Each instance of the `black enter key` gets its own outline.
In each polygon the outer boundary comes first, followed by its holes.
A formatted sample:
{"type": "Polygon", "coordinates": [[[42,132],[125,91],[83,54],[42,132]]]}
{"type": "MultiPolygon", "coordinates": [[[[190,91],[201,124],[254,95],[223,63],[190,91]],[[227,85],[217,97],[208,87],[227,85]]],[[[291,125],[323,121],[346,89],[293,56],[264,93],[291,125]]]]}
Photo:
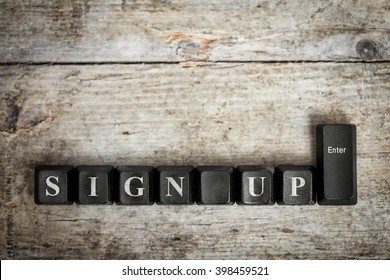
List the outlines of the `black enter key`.
{"type": "Polygon", "coordinates": [[[349,124],[328,124],[324,125],[318,125],[316,130],[317,152],[317,176],[318,180],[317,187],[317,200],[318,204],[327,205],[353,205],[357,203],[356,161],[356,129],[355,125],[349,124]]]}

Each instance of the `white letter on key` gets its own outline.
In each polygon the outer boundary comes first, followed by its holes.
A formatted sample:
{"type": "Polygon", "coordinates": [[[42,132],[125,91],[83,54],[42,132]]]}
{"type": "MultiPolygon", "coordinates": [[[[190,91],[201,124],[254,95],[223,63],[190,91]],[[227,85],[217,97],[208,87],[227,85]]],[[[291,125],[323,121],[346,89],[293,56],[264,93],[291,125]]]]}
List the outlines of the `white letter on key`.
{"type": "Polygon", "coordinates": [[[144,188],[136,188],[137,190],[137,194],[135,194],[131,193],[130,186],[131,182],[133,179],[137,179],[143,183],[143,177],[129,177],[131,178],[127,179],[124,185],[124,189],[126,193],[130,196],[134,197],[143,196],[143,192],[144,188]]]}
{"type": "Polygon", "coordinates": [[[265,177],[259,177],[261,180],[261,192],[260,194],[256,194],[254,188],[254,181],[256,177],[248,177],[249,183],[249,194],[254,197],[257,197],[262,195],[264,191],[264,181],[265,177]]]}
{"type": "Polygon", "coordinates": [[[297,193],[297,188],[300,188],[304,186],[305,185],[305,181],[304,178],[300,177],[291,177],[292,183],[292,191],[291,196],[298,196],[297,193]],[[298,183],[299,181],[299,185],[298,183]]]}
{"type": "Polygon", "coordinates": [[[58,175],[57,177],[55,176],[49,176],[46,180],[46,182],[47,186],[54,190],[55,192],[56,193],[52,194],[47,190],[49,189],[46,189],[46,196],[56,196],[58,195],[60,190],[58,186],[59,185],[57,185],[50,181],[51,178],[55,179],[57,182],[58,184],[59,178],[58,180],[58,175]]]}
{"type": "Polygon", "coordinates": [[[96,181],[97,177],[89,177],[90,180],[91,178],[91,192],[89,196],[99,196],[96,193],[96,181]]]}
{"type": "Polygon", "coordinates": [[[183,189],[182,191],[183,185],[183,179],[186,177],[179,177],[180,181],[180,187],[179,184],[171,177],[166,177],[166,178],[168,181],[168,192],[166,196],[173,196],[170,193],[170,189],[169,187],[171,183],[172,185],[180,195],[181,196],[183,196],[183,189]]]}

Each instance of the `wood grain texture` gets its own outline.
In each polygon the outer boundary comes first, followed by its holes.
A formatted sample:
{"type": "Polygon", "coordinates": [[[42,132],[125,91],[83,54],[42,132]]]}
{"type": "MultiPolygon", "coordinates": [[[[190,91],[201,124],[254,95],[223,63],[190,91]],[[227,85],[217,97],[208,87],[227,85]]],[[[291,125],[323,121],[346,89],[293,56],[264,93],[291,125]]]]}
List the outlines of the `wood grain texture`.
{"type": "Polygon", "coordinates": [[[390,3],[386,0],[368,1],[364,0],[326,1],[266,1],[262,0],[242,1],[207,0],[197,1],[165,1],[143,0],[136,1],[122,0],[113,1],[97,0],[55,0],[51,1],[37,0],[0,0],[0,62],[62,62],[66,63],[95,62],[127,62],[226,61],[390,61],[390,3]]]}
{"type": "Polygon", "coordinates": [[[204,63],[132,65],[0,66],[1,170],[0,258],[36,259],[221,259],[324,259],[329,258],[390,259],[390,198],[389,194],[390,128],[390,65],[386,63],[355,64],[351,63],[290,63],[272,64],[250,63],[204,63]],[[359,203],[353,207],[328,206],[289,207],[285,206],[258,207],[230,206],[154,206],[146,207],[94,206],[36,206],[33,201],[33,169],[36,164],[194,164],[314,164],[314,125],[324,123],[353,123],[357,125],[358,175],[359,203]]]}

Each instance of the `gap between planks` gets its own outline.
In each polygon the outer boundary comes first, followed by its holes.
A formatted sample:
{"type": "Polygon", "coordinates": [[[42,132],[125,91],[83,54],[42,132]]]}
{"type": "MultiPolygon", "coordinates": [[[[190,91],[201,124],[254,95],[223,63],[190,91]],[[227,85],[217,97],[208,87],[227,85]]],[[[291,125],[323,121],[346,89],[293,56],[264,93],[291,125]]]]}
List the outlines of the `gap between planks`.
{"type": "Polygon", "coordinates": [[[215,61],[197,61],[191,60],[189,61],[123,61],[115,61],[93,62],[52,62],[48,61],[38,62],[0,62],[0,66],[65,66],[102,65],[140,65],[144,64],[151,65],[169,65],[171,64],[176,65],[187,63],[192,63],[200,65],[215,64],[229,64],[233,63],[250,64],[313,64],[317,63],[326,64],[385,64],[390,63],[390,60],[366,61],[344,60],[276,60],[254,61],[231,60],[215,61]]]}

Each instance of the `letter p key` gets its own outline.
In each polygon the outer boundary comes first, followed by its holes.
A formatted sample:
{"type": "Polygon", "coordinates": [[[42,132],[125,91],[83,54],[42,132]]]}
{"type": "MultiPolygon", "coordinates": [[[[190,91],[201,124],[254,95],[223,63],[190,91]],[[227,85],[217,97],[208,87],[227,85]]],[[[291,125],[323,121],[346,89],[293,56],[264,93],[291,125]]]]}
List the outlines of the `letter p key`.
{"type": "Polygon", "coordinates": [[[306,165],[297,166],[291,165],[284,165],[276,167],[276,180],[277,200],[278,204],[285,205],[298,205],[313,204],[315,203],[314,172],[314,167],[306,165]]]}

